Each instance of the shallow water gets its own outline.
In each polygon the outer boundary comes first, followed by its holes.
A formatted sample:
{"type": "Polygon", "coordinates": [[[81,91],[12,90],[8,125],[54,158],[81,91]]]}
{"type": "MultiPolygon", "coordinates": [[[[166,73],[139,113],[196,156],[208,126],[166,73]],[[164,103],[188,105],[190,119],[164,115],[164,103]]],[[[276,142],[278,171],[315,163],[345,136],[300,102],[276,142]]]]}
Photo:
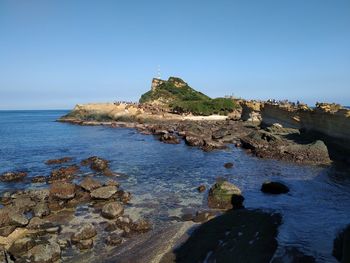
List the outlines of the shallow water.
{"type": "MultiPolygon", "coordinates": [[[[307,254],[315,256],[319,262],[337,262],[331,255],[333,240],[337,232],[350,222],[350,180],[349,167],[319,167],[294,165],[276,161],[258,159],[245,154],[242,150],[232,147],[225,151],[218,151],[207,153],[195,148],[191,148],[183,144],[171,145],[161,143],[152,136],[142,135],[131,129],[116,129],[99,126],[79,126],[55,122],[57,118],[63,115],[67,111],[0,111],[0,173],[7,171],[24,170],[29,172],[29,176],[49,175],[51,168],[44,164],[45,160],[67,156],[75,157],[77,162],[84,158],[94,155],[98,155],[111,161],[111,167],[115,172],[124,173],[129,176],[119,179],[124,189],[133,193],[133,206],[126,210],[134,217],[143,216],[149,217],[156,225],[169,220],[169,217],[181,215],[184,208],[206,209],[206,196],[197,192],[196,187],[203,183],[208,187],[214,183],[217,177],[224,177],[241,188],[245,197],[245,207],[271,209],[282,213],[283,221],[278,238],[281,252],[285,246],[296,246],[307,254]],[[260,191],[261,183],[267,180],[282,180],[292,189],[289,194],[277,196],[264,195],[260,191]],[[225,169],[222,164],[232,161],[235,165],[233,169],[225,169]]],[[[12,184],[0,182],[0,192],[15,188],[25,188],[29,185],[25,182],[12,184]]]]}

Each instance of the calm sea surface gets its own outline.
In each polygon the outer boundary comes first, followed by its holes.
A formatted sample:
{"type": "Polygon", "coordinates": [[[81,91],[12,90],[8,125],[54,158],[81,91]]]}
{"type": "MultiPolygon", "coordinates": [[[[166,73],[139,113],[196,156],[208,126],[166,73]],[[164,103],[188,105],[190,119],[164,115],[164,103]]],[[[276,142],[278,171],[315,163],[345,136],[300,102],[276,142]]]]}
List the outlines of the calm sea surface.
{"type": "MultiPolygon", "coordinates": [[[[336,262],[331,255],[334,236],[338,231],[350,223],[350,179],[349,168],[336,165],[329,167],[302,166],[254,158],[233,147],[228,150],[206,153],[198,149],[189,147],[183,144],[171,145],[161,143],[152,136],[142,135],[131,129],[116,129],[99,126],[85,127],[55,122],[58,117],[64,115],[67,111],[0,111],[0,173],[7,171],[26,170],[30,176],[49,175],[51,169],[43,163],[49,159],[67,156],[76,157],[75,162],[93,155],[98,155],[111,161],[111,167],[115,172],[124,173],[128,176],[119,180],[124,188],[133,193],[133,207],[129,212],[135,216],[140,215],[150,218],[156,225],[169,220],[169,217],[181,215],[184,208],[206,209],[206,196],[197,192],[195,188],[201,184],[209,186],[213,184],[217,177],[224,177],[241,188],[245,197],[245,206],[249,208],[258,208],[277,211],[283,215],[283,221],[278,238],[281,252],[287,246],[297,247],[307,254],[315,256],[319,262],[336,262]],[[265,195],[260,192],[261,183],[267,180],[282,180],[292,189],[288,195],[273,196],[265,195]],[[224,162],[233,162],[236,166],[229,170],[223,167],[224,162]]],[[[17,188],[33,187],[29,182],[17,183],[0,183],[0,192],[17,188]]]]}

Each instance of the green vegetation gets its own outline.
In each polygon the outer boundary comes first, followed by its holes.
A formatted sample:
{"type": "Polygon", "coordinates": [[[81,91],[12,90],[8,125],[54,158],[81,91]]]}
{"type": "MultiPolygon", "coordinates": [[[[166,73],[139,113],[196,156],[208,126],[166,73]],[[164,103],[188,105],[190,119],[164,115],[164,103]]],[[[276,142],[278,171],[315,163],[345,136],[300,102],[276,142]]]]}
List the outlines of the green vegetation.
{"type": "Polygon", "coordinates": [[[226,115],[231,112],[237,107],[233,100],[226,98],[220,98],[212,99],[204,94],[193,89],[186,83],[182,80],[178,78],[171,77],[168,81],[165,81],[158,86],[153,90],[149,91],[141,96],[140,103],[151,103],[156,100],[160,101],[170,108],[173,112],[180,113],[191,113],[195,115],[208,115],[217,114],[226,115]]]}

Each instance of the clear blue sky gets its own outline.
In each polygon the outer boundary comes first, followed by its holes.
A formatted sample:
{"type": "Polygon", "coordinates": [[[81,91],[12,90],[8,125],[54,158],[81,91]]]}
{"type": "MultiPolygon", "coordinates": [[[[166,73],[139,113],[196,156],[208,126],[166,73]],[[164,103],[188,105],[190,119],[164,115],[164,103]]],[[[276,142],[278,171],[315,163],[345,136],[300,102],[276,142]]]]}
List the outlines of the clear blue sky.
{"type": "Polygon", "coordinates": [[[245,98],[265,99],[270,98],[299,100],[312,104],[316,101],[329,101],[350,105],[350,0],[220,0],[216,1],[194,0],[105,0],[101,1],[75,0],[30,0],[0,0],[0,109],[22,109],[71,108],[77,103],[123,100],[135,100],[150,88],[151,79],[157,75],[157,65],[161,65],[162,77],[177,76],[182,78],[195,88],[213,97],[231,94],[245,98]]]}

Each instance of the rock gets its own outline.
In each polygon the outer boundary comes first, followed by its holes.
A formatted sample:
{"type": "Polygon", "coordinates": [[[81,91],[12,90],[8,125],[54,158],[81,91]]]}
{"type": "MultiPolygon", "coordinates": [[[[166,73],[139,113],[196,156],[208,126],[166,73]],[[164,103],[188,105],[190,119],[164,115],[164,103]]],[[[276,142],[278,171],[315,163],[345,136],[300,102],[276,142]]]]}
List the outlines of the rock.
{"type": "Polygon", "coordinates": [[[50,211],[48,206],[46,202],[39,202],[34,208],[33,210],[34,216],[39,217],[41,218],[50,214],[50,211]]]}
{"type": "Polygon", "coordinates": [[[226,181],[222,181],[216,183],[210,188],[208,198],[208,205],[210,208],[225,209],[229,209],[234,208],[232,209],[242,208],[243,206],[244,197],[242,196],[241,191],[237,186],[226,181]]]}
{"type": "Polygon", "coordinates": [[[202,193],[203,192],[206,190],[206,186],[205,185],[201,185],[197,187],[198,192],[202,193]]]}
{"type": "Polygon", "coordinates": [[[212,138],[215,139],[220,139],[230,134],[230,131],[226,129],[222,128],[220,129],[219,129],[213,132],[212,134],[212,138]]]}
{"type": "Polygon", "coordinates": [[[90,177],[85,177],[81,183],[80,184],[81,187],[85,190],[90,192],[96,189],[101,187],[102,186],[101,183],[96,180],[95,180],[90,177]]]}
{"type": "Polygon", "coordinates": [[[120,184],[116,181],[112,179],[108,179],[105,183],[104,186],[114,186],[119,187],[120,184]]]}
{"type": "Polygon", "coordinates": [[[198,211],[192,220],[194,222],[199,223],[208,221],[213,215],[214,214],[208,211],[198,211]]]}
{"type": "Polygon", "coordinates": [[[108,168],[108,161],[99,157],[95,156],[93,156],[86,159],[81,162],[81,165],[90,165],[90,168],[96,171],[102,171],[108,168]]]}
{"type": "Polygon", "coordinates": [[[131,194],[132,193],[128,192],[122,190],[119,190],[118,192],[118,196],[120,200],[123,204],[127,204],[131,199],[131,194]]]}
{"type": "Polygon", "coordinates": [[[187,145],[192,146],[198,146],[196,147],[204,146],[204,141],[203,139],[199,137],[193,136],[188,135],[188,136],[185,137],[185,141],[187,145]]]}
{"type": "Polygon", "coordinates": [[[269,182],[265,182],[262,184],[261,191],[265,193],[276,194],[280,194],[287,193],[289,192],[289,188],[285,185],[283,183],[277,182],[273,182],[267,181],[269,182]]]}
{"type": "Polygon", "coordinates": [[[223,143],[218,141],[209,140],[205,139],[204,142],[204,146],[202,146],[202,149],[205,151],[211,151],[217,149],[224,149],[228,147],[223,143]]]}
{"type": "Polygon", "coordinates": [[[97,199],[108,199],[112,197],[117,191],[117,187],[115,186],[103,186],[105,187],[101,187],[94,190],[90,193],[91,197],[97,199]]]}
{"type": "Polygon", "coordinates": [[[47,181],[47,177],[45,176],[36,176],[35,178],[34,176],[31,180],[32,183],[46,183],[47,181]]]}
{"type": "Polygon", "coordinates": [[[80,240],[75,244],[78,249],[82,250],[91,249],[93,246],[93,239],[89,239],[85,240],[80,240]]]}
{"type": "Polygon", "coordinates": [[[187,213],[185,215],[184,213],[181,217],[181,220],[186,221],[192,221],[194,217],[195,216],[191,213],[187,213]]]}
{"type": "Polygon", "coordinates": [[[225,163],[224,166],[224,167],[228,169],[233,167],[233,163],[227,162],[229,163],[225,163]]]}
{"type": "Polygon", "coordinates": [[[8,215],[10,220],[9,220],[10,225],[19,226],[26,226],[29,222],[29,221],[25,215],[17,211],[10,211],[8,215]]]}
{"type": "Polygon", "coordinates": [[[73,179],[76,173],[77,174],[79,171],[79,167],[76,165],[72,165],[67,167],[62,167],[58,169],[52,171],[49,180],[49,182],[60,181],[69,181],[73,179]]]}
{"type": "Polygon", "coordinates": [[[18,196],[18,197],[13,199],[12,204],[13,206],[17,211],[26,212],[30,211],[35,205],[36,203],[33,201],[32,201],[30,197],[26,196],[18,196]]]}
{"type": "Polygon", "coordinates": [[[29,195],[31,199],[38,202],[43,201],[48,199],[50,194],[50,190],[48,189],[39,189],[35,190],[30,190],[29,195]]]}
{"type": "Polygon", "coordinates": [[[23,178],[27,176],[27,173],[25,172],[6,172],[0,175],[0,181],[2,182],[6,182],[19,181],[25,179],[23,178]]]}
{"type": "Polygon", "coordinates": [[[29,251],[29,250],[35,246],[35,242],[33,238],[29,237],[25,237],[15,240],[9,248],[9,253],[15,257],[16,258],[17,258],[29,251]]]}
{"type": "Polygon", "coordinates": [[[338,234],[334,241],[333,246],[333,255],[338,261],[342,263],[346,263],[350,262],[350,225],[348,225],[345,229],[338,233],[338,234]]]}
{"type": "Polygon", "coordinates": [[[85,240],[90,239],[97,235],[97,232],[95,227],[90,223],[85,223],[79,228],[77,230],[71,237],[72,242],[75,243],[76,243],[81,240],[85,240]]]}
{"type": "Polygon", "coordinates": [[[52,184],[50,190],[50,194],[53,198],[61,200],[68,200],[74,198],[76,193],[75,192],[75,185],[70,183],[64,182],[58,182],[52,184]]]}
{"type": "Polygon", "coordinates": [[[112,203],[108,203],[103,206],[101,214],[102,214],[102,216],[108,219],[113,219],[123,214],[124,210],[123,205],[117,202],[110,202],[112,203]]]}
{"type": "Polygon", "coordinates": [[[10,235],[16,228],[16,226],[3,226],[5,227],[1,227],[0,230],[0,236],[6,237],[10,235]]]}
{"type": "Polygon", "coordinates": [[[44,163],[48,165],[60,164],[69,162],[73,160],[73,158],[69,157],[65,157],[58,159],[54,159],[48,160],[44,163]]]}
{"type": "Polygon", "coordinates": [[[161,141],[168,144],[179,144],[180,142],[180,141],[176,135],[172,134],[164,134],[160,137],[160,141],[161,141]]]}
{"type": "Polygon", "coordinates": [[[143,220],[145,219],[141,219],[132,224],[132,230],[138,233],[143,233],[147,232],[152,229],[152,226],[149,221],[143,220]]]}
{"type": "Polygon", "coordinates": [[[106,240],[106,244],[110,246],[116,246],[122,243],[123,239],[122,238],[119,234],[113,233],[108,236],[107,236],[106,240]]]}
{"type": "Polygon", "coordinates": [[[37,245],[31,249],[28,253],[29,254],[30,262],[43,263],[53,263],[59,260],[61,256],[61,249],[58,243],[54,242],[49,242],[51,243],[37,245]]]}

